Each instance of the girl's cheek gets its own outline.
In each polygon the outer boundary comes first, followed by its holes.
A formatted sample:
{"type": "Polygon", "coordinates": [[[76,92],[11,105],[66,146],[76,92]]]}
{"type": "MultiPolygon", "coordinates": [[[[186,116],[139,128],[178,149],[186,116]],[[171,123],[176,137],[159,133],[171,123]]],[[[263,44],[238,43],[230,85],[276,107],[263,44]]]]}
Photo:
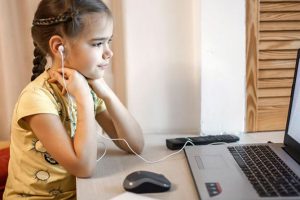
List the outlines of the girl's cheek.
{"type": "Polygon", "coordinates": [[[90,59],[95,61],[99,60],[100,56],[102,59],[102,55],[101,54],[97,52],[96,54],[96,52],[92,55],[91,55],[90,59]]]}

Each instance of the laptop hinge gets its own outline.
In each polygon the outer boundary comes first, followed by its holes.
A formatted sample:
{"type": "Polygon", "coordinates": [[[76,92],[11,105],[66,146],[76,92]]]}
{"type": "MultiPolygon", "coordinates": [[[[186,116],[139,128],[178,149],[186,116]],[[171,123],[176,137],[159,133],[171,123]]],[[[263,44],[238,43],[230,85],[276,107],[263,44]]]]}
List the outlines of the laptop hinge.
{"type": "Polygon", "coordinates": [[[286,152],[299,164],[300,164],[300,154],[296,152],[296,151],[291,148],[287,146],[281,148],[286,152]]]}

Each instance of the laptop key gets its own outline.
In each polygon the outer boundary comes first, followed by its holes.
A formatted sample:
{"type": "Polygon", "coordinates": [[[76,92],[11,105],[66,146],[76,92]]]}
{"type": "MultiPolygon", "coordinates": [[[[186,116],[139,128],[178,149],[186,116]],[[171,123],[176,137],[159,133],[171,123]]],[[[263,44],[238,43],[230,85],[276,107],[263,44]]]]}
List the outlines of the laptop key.
{"type": "Polygon", "coordinates": [[[279,195],[275,192],[269,192],[270,196],[271,197],[275,197],[279,195]]]}
{"type": "Polygon", "coordinates": [[[294,185],[294,186],[299,193],[300,191],[300,184],[296,184],[298,185],[294,185]]]}
{"type": "Polygon", "coordinates": [[[234,158],[240,167],[245,167],[246,165],[242,158],[238,157],[234,157],[234,158]]]}

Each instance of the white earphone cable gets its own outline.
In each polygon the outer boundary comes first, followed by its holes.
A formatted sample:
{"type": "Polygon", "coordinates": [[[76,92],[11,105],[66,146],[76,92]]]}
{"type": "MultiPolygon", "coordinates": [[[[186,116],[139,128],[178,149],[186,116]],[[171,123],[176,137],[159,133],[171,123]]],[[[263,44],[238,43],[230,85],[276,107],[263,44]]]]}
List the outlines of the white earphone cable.
{"type": "MultiPolygon", "coordinates": [[[[183,147],[179,150],[164,157],[158,160],[152,161],[150,161],[144,158],[138,154],[133,150],[125,139],[121,138],[114,139],[108,138],[104,136],[101,134],[99,134],[101,137],[107,140],[114,141],[124,141],[128,147],[134,154],[145,162],[149,164],[153,164],[159,162],[160,162],[167,159],[168,158],[179,153],[186,147],[188,143],[192,144],[194,147],[194,144],[189,140],[186,141],[183,147]]],[[[103,155],[98,159],[96,160],[99,161],[103,158],[105,153],[106,153],[106,149],[105,150],[105,151],[103,155]]],[[[104,147],[106,148],[106,146],[104,147]]]]}
{"type": "Polygon", "coordinates": [[[107,149],[106,144],[103,142],[99,142],[103,144],[105,151],[104,149],[104,153],[100,156],[101,157],[97,159],[97,163],[98,162],[106,155],[107,149]]]}
{"type": "MultiPolygon", "coordinates": [[[[64,61],[63,48],[61,49],[59,49],[59,51],[61,55],[61,59],[62,71],[62,76],[64,88],[66,90],[68,102],[69,104],[68,108],[69,116],[71,122],[72,124],[74,120],[73,118],[72,111],[73,105],[73,101],[71,97],[71,96],[68,91],[66,82],[65,77],[64,65],[64,61]]],[[[73,126],[71,124],[70,128],[71,126],[71,132],[73,135],[74,131],[75,131],[73,126]]]]}

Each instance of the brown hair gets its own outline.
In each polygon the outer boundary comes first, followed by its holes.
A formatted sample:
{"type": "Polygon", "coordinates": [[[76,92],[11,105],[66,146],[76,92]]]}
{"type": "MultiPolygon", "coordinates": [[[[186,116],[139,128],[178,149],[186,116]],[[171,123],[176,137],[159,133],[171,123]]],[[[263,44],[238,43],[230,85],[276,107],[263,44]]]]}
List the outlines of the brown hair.
{"type": "Polygon", "coordinates": [[[31,29],[33,41],[35,47],[34,52],[34,57],[33,62],[34,66],[32,70],[33,76],[32,74],[31,81],[32,81],[44,71],[45,71],[46,59],[46,55],[50,54],[50,50],[48,42],[50,38],[54,35],[65,36],[71,38],[75,37],[82,31],[84,27],[83,18],[85,14],[94,13],[104,13],[108,16],[111,16],[111,12],[107,6],[100,0],[42,0],[39,4],[34,16],[33,25],[31,29]]]}

